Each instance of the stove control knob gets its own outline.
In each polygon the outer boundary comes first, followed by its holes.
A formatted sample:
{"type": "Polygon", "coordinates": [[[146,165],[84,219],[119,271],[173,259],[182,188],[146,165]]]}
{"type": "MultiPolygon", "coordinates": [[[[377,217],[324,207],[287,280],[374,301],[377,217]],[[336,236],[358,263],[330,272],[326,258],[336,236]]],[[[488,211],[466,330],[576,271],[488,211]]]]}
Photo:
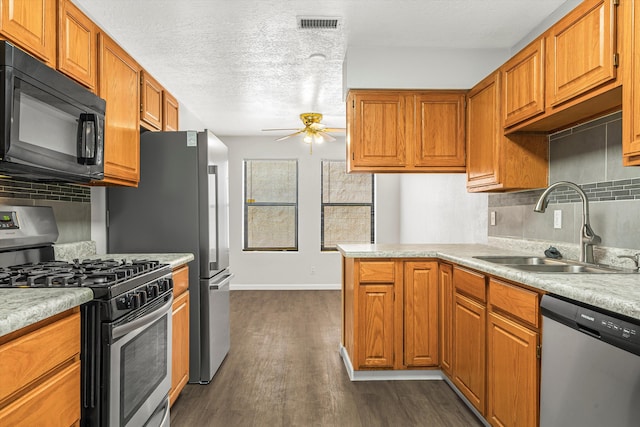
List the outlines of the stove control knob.
{"type": "Polygon", "coordinates": [[[137,295],[140,301],[140,305],[143,305],[147,303],[147,294],[146,290],[142,290],[137,292],[137,295]]]}
{"type": "Polygon", "coordinates": [[[128,296],[125,295],[118,298],[117,297],[116,304],[116,308],[121,310],[129,308],[130,300],[128,296]]]}
{"type": "Polygon", "coordinates": [[[134,309],[140,308],[141,304],[141,302],[140,293],[133,293],[130,297],[130,306],[133,310],[134,309]]]}
{"type": "Polygon", "coordinates": [[[154,283],[149,285],[149,296],[152,298],[157,298],[159,294],[160,290],[160,286],[156,283],[154,283]]]}

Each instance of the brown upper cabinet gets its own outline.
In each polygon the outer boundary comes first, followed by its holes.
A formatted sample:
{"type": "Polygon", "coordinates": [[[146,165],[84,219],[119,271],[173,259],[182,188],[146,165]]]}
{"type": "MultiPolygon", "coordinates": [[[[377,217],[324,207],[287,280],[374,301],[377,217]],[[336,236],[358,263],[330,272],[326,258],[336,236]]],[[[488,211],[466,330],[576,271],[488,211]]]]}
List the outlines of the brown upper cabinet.
{"type": "Polygon", "coordinates": [[[6,38],[50,66],[55,68],[56,62],[56,10],[57,0],[0,0],[0,35],[6,38]]]}
{"type": "Polygon", "coordinates": [[[629,0],[624,3],[625,8],[624,33],[624,76],[622,120],[623,130],[622,144],[623,154],[623,165],[628,166],[640,166],[640,0],[629,0]]]}
{"type": "Polygon", "coordinates": [[[472,88],[467,95],[467,190],[471,192],[521,190],[545,187],[548,181],[548,146],[546,134],[526,134],[504,135],[502,124],[501,79],[501,71],[496,71],[472,88]]]}
{"type": "Polygon", "coordinates": [[[163,91],[163,101],[162,124],[162,131],[179,131],[179,104],[176,98],[166,91],[163,91]]]}
{"type": "Polygon", "coordinates": [[[69,0],[59,0],[58,29],[58,70],[79,82],[95,92],[97,83],[97,39],[98,27],[69,0]]]}
{"type": "Polygon", "coordinates": [[[140,79],[141,85],[141,97],[140,116],[141,126],[142,126],[151,130],[162,130],[163,98],[163,88],[150,74],[142,70],[140,79]]]}
{"type": "Polygon", "coordinates": [[[350,90],[347,100],[347,155],[349,172],[465,172],[464,115],[465,91],[456,91],[426,90],[422,91],[400,90],[350,90]]]}
{"type": "Polygon", "coordinates": [[[105,34],[99,33],[99,76],[98,95],[106,100],[106,114],[104,143],[104,180],[96,183],[101,185],[112,184],[131,186],[136,186],[139,180],[140,138],[139,123],[140,101],[140,65],[110,38],[105,34]]]}
{"type": "Polygon", "coordinates": [[[505,82],[504,95],[504,126],[508,133],[523,131],[545,132],[554,131],[619,107],[622,102],[621,80],[618,76],[618,46],[622,44],[621,35],[622,31],[618,31],[618,0],[586,0],[578,6],[501,67],[505,82]]]}
{"type": "Polygon", "coordinates": [[[501,74],[504,82],[503,97],[504,107],[503,111],[504,127],[510,126],[545,112],[544,97],[545,88],[544,83],[544,53],[545,41],[543,37],[536,40],[513,57],[501,67],[501,74]]]}

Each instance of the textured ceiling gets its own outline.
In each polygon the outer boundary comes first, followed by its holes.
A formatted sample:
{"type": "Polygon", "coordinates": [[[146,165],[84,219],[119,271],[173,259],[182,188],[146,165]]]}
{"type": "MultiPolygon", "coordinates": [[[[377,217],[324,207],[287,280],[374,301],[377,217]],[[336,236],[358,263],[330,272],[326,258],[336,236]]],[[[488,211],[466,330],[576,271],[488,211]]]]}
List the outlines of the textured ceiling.
{"type": "Polygon", "coordinates": [[[133,56],[209,128],[219,135],[262,135],[261,128],[300,127],[298,113],[317,110],[325,115],[323,123],[333,127],[343,127],[345,123],[345,108],[342,98],[342,66],[347,46],[382,47],[511,48],[566,0],[335,0],[323,1],[289,0],[72,0],[133,56]],[[338,31],[318,30],[298,30],[296,16],[339,16],[343,21],[338,31]],[[327,59],[319,60],[308,58],[315,53],[322,53],[327,59]]]}

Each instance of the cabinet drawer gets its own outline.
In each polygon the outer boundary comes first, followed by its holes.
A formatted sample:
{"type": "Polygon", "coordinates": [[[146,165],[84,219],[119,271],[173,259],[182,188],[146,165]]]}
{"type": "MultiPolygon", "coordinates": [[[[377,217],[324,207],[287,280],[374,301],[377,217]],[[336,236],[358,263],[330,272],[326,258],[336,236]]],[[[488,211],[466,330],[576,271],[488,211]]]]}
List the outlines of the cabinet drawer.
{"type": "Polygon", "coordinates": [[[368,261],[364,262],[359,262],[359,283],[391,283],[395,282],[395,261],[368,261]]]}
{"type": "Polygon", "coordinates": [[[0,401],[80,353],[81,336],[80,331],[80,314],[76,312],[71,315],[51,324],[8,342],[0,347],[0,401]]]}
{"type": "Polygon", "coordinates": [[[455,290],[473,297],[483,302],[486,302],[486,296],[485,275],[458,267],[454,267],[453,279],[455,290]]]}
{"type": "Polygon", "coordinates": [[[72,426],[80,420],[80,361],[78,360],[30,392],[0,410],[0,425],[5,426],[72,426]]]}
{"type": "Polygon", "coordinates": [[[491,279],[489,286],[489,303],[492,309],[505,312],[513,317],[537,328],[539,327],[539,294],[535,292],[506,283],[491,279]]]}
{"type": "Polygon", "coordinates": [[[173,271],[173,282],[174,287],[173,290],[174,298],[178,296],[188,289],[189,285],[189,271],[188,266],[185,265],[173,271]]]}

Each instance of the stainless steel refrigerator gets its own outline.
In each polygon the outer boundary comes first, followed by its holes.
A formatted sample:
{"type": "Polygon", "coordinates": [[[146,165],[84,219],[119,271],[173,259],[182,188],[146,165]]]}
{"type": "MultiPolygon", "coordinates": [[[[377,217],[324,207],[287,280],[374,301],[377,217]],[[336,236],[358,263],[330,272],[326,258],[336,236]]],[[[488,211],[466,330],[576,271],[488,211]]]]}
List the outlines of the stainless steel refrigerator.
{"type": "Polygon", "coordinates": [[[228,203],[228,149],[211,131],[199,132],[146,132],[141,135],[140,148],[140,180],[138,188],[122,188],[110,187],[107,192],[108,253],[193,253],[196,259],[189,264],[190,316],[190,369],[189,382],[206,384],[210,381],[229,351],[230,343],[229,316],[229,285],[232,275],[229,270],[228,203]]]}

